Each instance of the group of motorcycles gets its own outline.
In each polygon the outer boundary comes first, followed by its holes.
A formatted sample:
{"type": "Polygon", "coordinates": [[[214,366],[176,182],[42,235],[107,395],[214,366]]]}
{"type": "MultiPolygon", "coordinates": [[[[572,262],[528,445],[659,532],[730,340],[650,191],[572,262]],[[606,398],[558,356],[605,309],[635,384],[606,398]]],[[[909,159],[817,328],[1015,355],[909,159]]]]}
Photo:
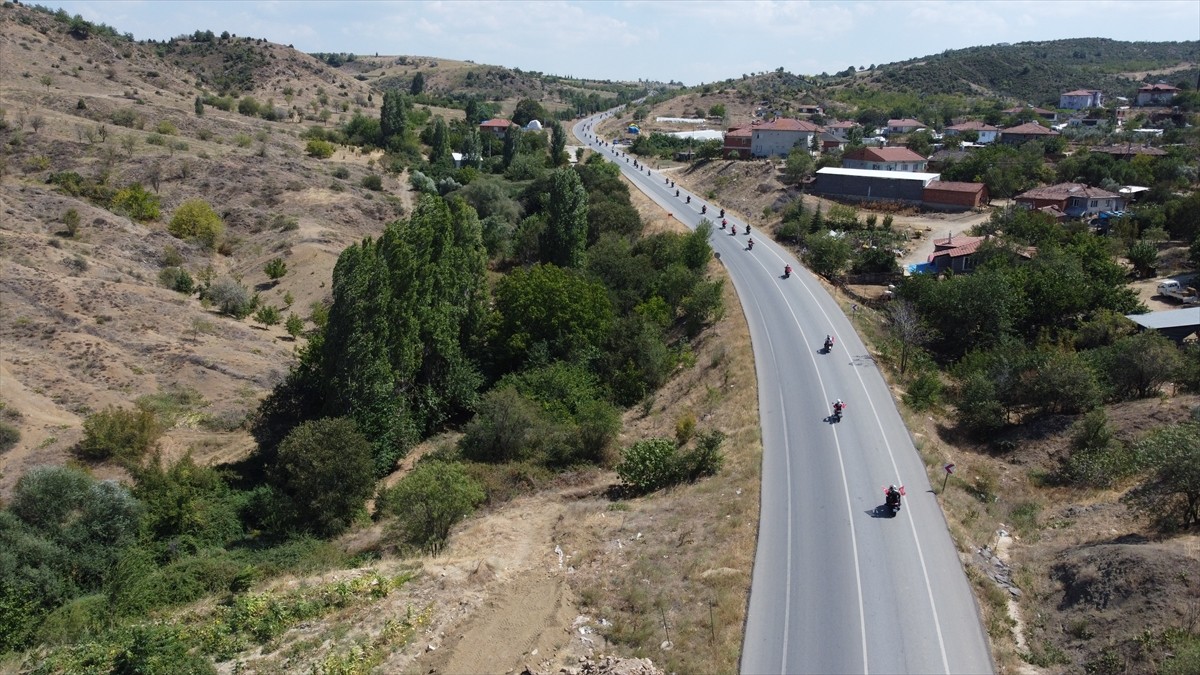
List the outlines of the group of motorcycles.
{"type": "MultiPolygon", "coordinates": [[[[884,513],[889,516],[894,516],[898,514],[901,508],[902,497],[905,493],[904,487],[893,484],[884,488],[885,503],[881,508],[884,513]]],[[[829,419],[833,423],[840,423],[843,417],[846,405],[840,398],[832,403],[833,412],[829,419]]],[[[625,158],[626,163],[631,163],[633,167],[650,175],[650,170],[635,159],[631,161],[627,154],[619,152],[614,147],[612,151],[615,156],[625,158]]],[[[834,345],[834,340],[831,335],[827,335],[820,350],[821,354],[830,354],[834,345]]],[[[729,226],[724,209],[720,209],[719,216],[721,218],[720,227],[723,231],[729,226]]],[[[784,279],[790,278],[792,271],[791,264],[785,264],[783,274],[784,279]]],[[[675,188],[675,182],[664,176],[664,184],[671,188],[675,188]]],[[[747,250],[753,250],[754,242],[752,238],[747,241],[747,250]]],[[[700,213],[707,214],[707,205],[702,203],[700,213]]],[[[729,228],[731,234],[736,235],[738,229],[734,226],[729,228]]],[[[744,234],[749,235],[752,229],[747,223],[744,234]]],[[[691,196],[685,195],[685,204],[691,204],[691,196]]],[[[679,189],[675,189],[675,198],[679,198],[681,194],[679,189]]]]}

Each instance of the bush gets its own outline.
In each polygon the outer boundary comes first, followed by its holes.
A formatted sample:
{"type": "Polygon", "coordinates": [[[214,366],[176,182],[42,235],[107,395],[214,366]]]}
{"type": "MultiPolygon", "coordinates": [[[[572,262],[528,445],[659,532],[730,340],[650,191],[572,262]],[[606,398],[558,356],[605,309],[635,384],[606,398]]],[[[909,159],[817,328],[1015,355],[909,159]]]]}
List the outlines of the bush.
{"type": "Polygon", "coordinates": [[[485,498],[482,487],[466,473],[462,464],[455,462],[423,461],[394,487],[379,497],[385,511],[398,517],[398,529],[405,543],[435,553],[442,549],[454,524],[469,515],[485,498]]]}
{"type": "Polygon", "coordinates": [[[349,178],[350,174],[349,170],[347,168],[339,166],[334,169],[331,173],[332,176],[339,179],[344,179],[349,178]]]}
{"type": "Polygon", "coordinates": [[[224,229],[224,224],[221,218],[204,199],[191,199],[182,203],[175,211],[168,226],[168,231],[173,235],[182,239],[194,239],[210,250],[215,249],[224,229]]]}
{"type": "Polygon", "coordinates": [[[191,275],[185,269],[178,267],[168,267],[161,270],[159,276],[159,281],[162,286],[181,293],[185,295],[191,295],[195,289],[195,283],[191,275]]]}
{"type": "Polygon", "coordinates": [[[204,292],[203,296],[215,304],[221,313],[240,319],[246,317],[253,311],[256,304],[256,299],[247,287],[233,279],[227,277],[221,279],[216,282],[204,292]]]}
{"type": "Polygon", "coordinates": [[[145,190],[141,183],[134,183],[117,192],[111,203],[111,207],[114,212],[123,214],[130,218],[141,222],[157,220],[160,214],[160,201],[158,196],[145,190]]]}
{"type": "Polygon", "coordinates": [[[162,432],[153,413],[142,409],[130,410],[110,407],[86,417],[84,424],[84,437],[76,447],[76,453],[87,460],[104,461],[114,458],[123,462],[134,463],[140,460],[149,450],[162,432]]]}
{"type": "Polygon", "coordinates": [[[616,466],[616,472],[623,482],[640,492],[649,492],[666,487],[678,482],[676,445],[674,441],[664,438],[656,438],[637,442],[622,452],[622,461],[616,466]]]}
{"type": "Polygon", "coordinates": [[[21,435],[18,428],[4,421],[0,420],[0,453],[6,452],[16,445],[20,440],[21,435]]]}
{"type": "Polygon", "coordinates": [[[1138,456],[1133,450],[1116,439],[1108,423],[1104,408],[1097,408],[1081,418],[1073,427],[1069,453],[1064,459],[1056,477],[1062,482],[1079,487],[1092,488],[1107,488],[1138,470],[1138,456]]]}
{"type": "Polygon", "coordinates": [[[287,266],[285,261],[281,258],[277,257],[268,262],[264,267],[264,273],[273,281],[280,279],[287,273],[287,266]]]}
{"type": "Polygon", "coordinates": [[[940,378],[936,370],[926,370],[914,379],[903,396],[904,403],[914,410],[919,411],[927,410],[937,405],[942,395],[943,386],[940,378]]]}
{"type": "Polygon", "coordinates": [[[139,125],[140,116],[134,110],[130,109],[121,109],[113,112],[110,117],[112,123],[123,127],[132,128],[139,125]]]}
{"type": "Polygon", "coordinates": [[[278,309],[270,305],[266,305],[259,308],[254,317],[255,321],[265,326],[270,326],[277,325],[281,320],[281,315],[278,309]]]}
{"type": "Polygon", "coordinates": [[[362,187],[374,191],[381,191],[383,188],[381,176],[374,174],[370,174],[363,177],[361,181],[362,187]]]}
{"type": "Polygon", "coordinates": [[[353,421],[345,418],[327,418],[304,423],[292,430],[279,446],[275,460],[268,469],[272,484],[289,500],[296,516],[295,526],[319,536],[333,536],[344,530],[364,507],[374,488],[374,466],[372,445],[357,429],[353,421]]]}
{"type": "Polygon", "coordinates": [[[327,141],[314,139],[307,142],[306,147],[306,153],[312,157],[319,159],[327,159],[333,155],[335,148],[333,144],[327,141]]]}

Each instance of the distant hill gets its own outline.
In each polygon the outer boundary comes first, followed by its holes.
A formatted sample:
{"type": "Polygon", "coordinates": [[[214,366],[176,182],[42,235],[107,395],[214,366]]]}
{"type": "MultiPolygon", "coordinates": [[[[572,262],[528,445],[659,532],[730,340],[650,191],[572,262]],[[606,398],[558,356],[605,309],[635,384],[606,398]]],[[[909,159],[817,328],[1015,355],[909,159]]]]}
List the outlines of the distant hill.
{"type": "Polygon", "coordinates": [[[938,55],[878,66],[872,70],[856,74],[854,83],[921,95],[963,94],[1001,97],[1042,106],[1057,106],[1060,92],[1079,88],[1100,89],[1108,96],[1133,96],[1140,83],[1163,81],[1174,84],[1185,82],[1194,88],[1200,68],[1200,41],[1180,42],[1124,42],[1110,39],[1084,38],[986,46],[947,51],[938,55]]]}

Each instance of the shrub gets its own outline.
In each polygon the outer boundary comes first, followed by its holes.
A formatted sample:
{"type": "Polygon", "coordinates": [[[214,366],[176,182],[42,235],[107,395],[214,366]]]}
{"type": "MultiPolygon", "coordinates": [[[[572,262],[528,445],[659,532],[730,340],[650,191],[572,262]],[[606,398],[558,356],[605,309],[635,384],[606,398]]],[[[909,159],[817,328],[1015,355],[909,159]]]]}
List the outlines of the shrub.
{"type": "Polygon", "coordinates": [[[306,153],[314,158],[323,159],[327,159],[333,155],[335,148],[333,144],[327,141],[314,139],[307,142],[306,147],[306,153]]]}
{"type": "Polygon", "coordinates": [[[334,168],[331,174],[334,177],[340,179],[345,179],[349,177],[350,173],[348,169],[344,167],[339,167],[334,168]]]}
{"type": "Polygon", "coordinates": [[[116,193],[112,200],[111,207],[114,212],[123,214],[130,218],[141,222],[157,220],[160,214],[160,200],[157,195],[145,190],[141,183],[134,183],[116,193]]]}
{"type": "Polygon", "coordinates": [[[385,511],[398,517],[398,528],[403,539],[407,544],[435,553],[443,547],[454,524],[469,515],[485,498],[482,487],[466,473],[462,464],[455,462],[423,461],[392,489],[380,495],[385,511]]]}
{"type": "Polygon", "coordinates": [[[370,174],[363,177],[361,181],[362,187],[374,191],[380,191],[383,189],[381,176],[374,174],[370,174]]]}
{"type": "Polygon", "coordinates": [[[428,194],[438,194],[437,184],[429,177],[417,170],[414,170],[410,173],[409,180],[411,187],[416,191],[428,194]]]}
{"type": "Polygon", "coordinates": [[[353,421],[345,418],[327,418],[304,423],[292,430],[279,446],[275,460],[268,470],[273,485],[289,500],[297,518],[296,525],[319,536],[333,536],[343,531],[363,508],[374,488],[374,464],[371,444],[357,429],[353,421]]]}
{"type": "Polygon", "coordinates": [[[261,106],[253,97],[247,96],[239,100],[237,107],[239,113],[248,116],[259,116],[261,106]]]}
{"type": "Polygon", "coordinates": [[[287,266],[285,262],[282,258],[277,257],[268,262],[264,267],[265,274],[273,281],[280,279],[287,273],[287,266]]]}
{"type": "Polygon", "coordinates": [[[266,326],[270,326],[277,325],[281,320],[281,315],[278,309],[270,305],[266,305],[259,308],[254,317],[255,321],[266,326]]]}
{"type": "Polygon", "coordinates": [[[80,215],[76,209],[71,208],[64,213],[62,220],[65,227],[65,232],[68,237],[73,238],[77,236],[80,223],[80,215]]]}
{"type": "Polygon", "coordinates": [[[7,452],[19,442],[21,434],[18,428],[4,421],[0,420],[0,453],[7,452]]]}
{"type": "Polygon", "coordinates": [[[104,461],[115,458],[125,462],[136,462],[144,456],[160,435],[161,429],[153,413],[143,409],[132,410],[110,407],[88,416],[84,422],[84,437],[76,447],[77,454],[89,460],[104,461]]]}
{"type": "Polygon", "coordinates": [[[253,311],[256,304],[256,299],[247,287],[233,279],[226,277],[217,281],[205,291],[203,296],[215,304],[221,313],[240,319],[246,317],[253,311]]]}
{"type": "Polygon", "coordinates": [[[666,487],[678,482],[676,446],[673,440],[662,438],[656,438],[637,442],[622,452],[622,461],[616,466],[616,472],[623,482],[640,492],[649,492],[666,487]]]}
{"type": "Polygon", "coordinates": [[[253,140],[249,135],[243,133],[239,133],[234,135],[233,142],[239,147],[243,148],[248,147],[252,144],[253,140]]]}
{"type": "Polygon", "coordinates": [[[921,411],[930,409],[939,403],[943,388],[941,380],[936,370],[926,370],[914,379],[903,396],[904,403],[914,410],[921,411]]]}
{"type": "Polygon", "coordinates": [[[220,217],[207,202],[201,199],[191,199],[182,203],[175,211],[168,226],[168,231],[174,236],[185,239],[194,239],[210,250],[215,249],[218,241],[224,230],[224,225],[220,217]]]}
{"type": "Polygon", "coordinates": [[[187,295],[191,295],[195,289],[195,282],[191,275],[184,269],[180,267],[168,267],[161,270],[159,276],[159,281],[162,286],[187,295]]]}
{"type": "Polygon", "coordinates": [[[131,109],[121,109],[113,112],[110,117],[110,121],[114,124],[128,128],[132,128],[138,125],[139,117],[137,113],[131,109]]]}

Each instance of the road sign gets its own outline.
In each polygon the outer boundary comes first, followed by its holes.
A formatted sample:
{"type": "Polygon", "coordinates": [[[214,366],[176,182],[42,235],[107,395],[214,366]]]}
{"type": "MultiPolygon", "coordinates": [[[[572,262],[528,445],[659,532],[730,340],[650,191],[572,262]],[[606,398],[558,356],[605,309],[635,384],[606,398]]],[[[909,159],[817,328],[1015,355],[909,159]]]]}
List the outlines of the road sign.
{"type": "Polygon", "coordinates": [[[944,477],[943,484],[942,492],[944,493],[948,478],[953,472],[955,467],[955,463],[947,463],[944,467],[946,473],[944,477]]]}
{"type": "Polygon", "coordinates": [[[951,463],[949,463],[944,466],[944,468],[947,474],[951,474],[954,472],[955,464],[951,463]]]}

